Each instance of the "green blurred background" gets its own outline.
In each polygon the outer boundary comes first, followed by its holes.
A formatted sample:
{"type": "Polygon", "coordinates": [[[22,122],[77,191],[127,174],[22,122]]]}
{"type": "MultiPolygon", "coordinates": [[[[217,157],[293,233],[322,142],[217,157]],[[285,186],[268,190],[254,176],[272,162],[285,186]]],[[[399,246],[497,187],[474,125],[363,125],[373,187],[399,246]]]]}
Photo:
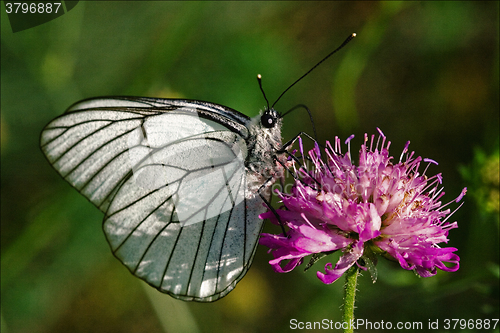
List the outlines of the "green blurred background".
{"type": "MultiPolygon", "coordinates": [[[[367,273],[360,278],[356,317],[376,322],[417,321],[427,326],[428,320],[499,318],[499,1],[360,2],[79,2],[74,9],[51,22],[13,34],[3,9],[1,29],[1,333],[28,332],[288,332],[290,319],[302,321],[340,320],[343,281],[324,286],[314,275],[325,264],[324,260],[307,272],[274,273],[267,262],[272,257],[260,246],[249,273],[228,296],[213,304],[184,303],[157,292],[134,277],[112,256],[100,227],[103,214],[62,180],[45,160],[37,144],[42,127],[77,100],[102,95],[128,95],[198,99],[226,105],[253,117],[265,104],[255,77],[262,73],[265,92],[272,102],[288,86],[355,31],[358,35],[350,44],[291,89],[275,107],[284,112],[299,103],[307,104],[313,114],[320,141],[356,134],[351,146],[356,151],[365,132],[372,134],[378,126],[392,142],[391,153],[397,158],[408,139],[415,153],[438,161],[440,165],[431,167],[429,174],[443,172],[446,193],[444,203],[454,199],[465,185],[469,188],[463,207],[452,217],[459,222],[459,229],[451,230],[449,246],[457,247],[462,266],[457,273],[439,273],[433,278],[420,278],[383,259],[378,264],[379,280],[374,285],[367,273]]],[[[300,131],[313,132],[306,113],[298,110],[285,118],[283,138],[287,140],[300,131]]],[[[275,226],[266,225],[266,232],[280,232],[275,226]]]]}

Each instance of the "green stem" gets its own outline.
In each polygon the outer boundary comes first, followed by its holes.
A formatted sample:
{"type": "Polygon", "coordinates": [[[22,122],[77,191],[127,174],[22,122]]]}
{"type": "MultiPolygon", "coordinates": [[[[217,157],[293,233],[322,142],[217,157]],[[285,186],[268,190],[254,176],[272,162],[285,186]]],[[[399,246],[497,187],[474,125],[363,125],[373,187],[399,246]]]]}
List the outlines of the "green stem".
{"type": "Polygon", "coordinates": [[[346,273],[346,278],[344,288],[345,296],[344,294],[343,321],[344,333],[353,333],[353,327],[351,324],[354,320],[355,297],[356,293],[357,281],[359,270],[355,263],[346,273]]]}

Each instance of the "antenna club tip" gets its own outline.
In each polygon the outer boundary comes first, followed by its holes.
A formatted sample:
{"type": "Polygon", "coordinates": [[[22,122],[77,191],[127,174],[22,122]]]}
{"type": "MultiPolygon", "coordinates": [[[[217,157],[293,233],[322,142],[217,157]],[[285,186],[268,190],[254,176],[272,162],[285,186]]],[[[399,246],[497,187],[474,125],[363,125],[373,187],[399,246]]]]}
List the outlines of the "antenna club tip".
{"type": "Polygon", "coordinates": [[[353,38],[357,36],[357,34],[356,33],[352,33],[351,35],[353,38]]]}
{"type": "Polygon", "coordinates": [[[257,74],[257,79],[259,80],[263,79],[262,78],[261,74],[257,74]]]}

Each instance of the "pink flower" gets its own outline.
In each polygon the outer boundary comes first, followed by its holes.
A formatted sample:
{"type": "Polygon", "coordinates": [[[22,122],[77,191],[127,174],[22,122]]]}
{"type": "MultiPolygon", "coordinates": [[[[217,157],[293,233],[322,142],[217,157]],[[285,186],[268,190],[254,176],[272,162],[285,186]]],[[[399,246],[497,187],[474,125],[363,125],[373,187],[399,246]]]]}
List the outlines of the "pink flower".
{"type": "MultiPolygon", "coordinates": [[[[432,160],[414,156],[413,152],[408,154],[409,141],[405,147],[398,163],[394,164],[388,150],[390,145],[383,133],[378,129],[380,135],[376,143],[374,134],[369,141],[367,134],[360,150],[359,166],[353,165],[350,155],[350,137],[346,142],[349,151],[342,156],[340,139],[335,138],[335,148],[326,142],[326,160],[322,159],[318,145],[308,153],[313,165],[312,171],[308,171],[305,162],[298,167],[297,178],[289,194],[277,191],[282,200],[284,207],[273,212],[269,211],[261,215],[262,219],[268,218],[274,223],[288,226],[287,236],[263,233],[259,243],[269,247],[275,259],[269,262],[277,273],[289,272],[302,263],[307,255],[327,254],[340,249],[343,253],[334,268],[331,263],[326,264],[324,272],[317,272],[318,278],[325,283],[332,283],[354,264],[366,269],[357,261],[362,257],[369,260],[367,253],[377,253],[399,262],[402,268],[414,271],[423,277],[434,276],[438,268],[444,271],[456,271],[459,267],[459,258],[452,247],[439,247],[439,243],[448,243],[448,231],[457,227],[457,222],[446,222],[450,216],[450,208],[444,208],[451,203],[460,201],[466,191],[466,187],[457,199],[444,205],[439,200],[444,195],[441,174],[428,177],[425,173],[430,164],[438,164],[432,160]],[[418,172],[421,162],[428,163],[423,173],[418,172]]],[[[292,158],[290,163],[296,170],[299,158],[292,158]]],[[[302,153],[302,144],[299,137],[300,149],[302,153]]]]}

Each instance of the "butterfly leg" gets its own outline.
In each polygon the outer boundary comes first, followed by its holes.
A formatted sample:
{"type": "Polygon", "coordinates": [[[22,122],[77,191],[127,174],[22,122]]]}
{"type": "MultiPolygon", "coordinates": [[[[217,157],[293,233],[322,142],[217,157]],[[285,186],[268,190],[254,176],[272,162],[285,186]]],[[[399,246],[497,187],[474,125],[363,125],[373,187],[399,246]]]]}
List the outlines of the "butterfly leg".
{"type": "MultiPolygon", "coordinates": [[[[306,137],[316,144],[318,144],[316,140],[308,134],[304,132],[301,132],[293,138],[284,144],[280,150],[273,156],[274,161],[279,164],[293,177],[295,181],[301,181],[300,177],[297,171],[291,170],[287,163],[291,158],[300,165],[300,169],[308,170],[305,166],[305,161],[301,162],[299,158],[292,153],[287,150],[302,136],[306,137]],[[278,157],[283,154],[287,154],[287,161],[283,161],[278,157]]],[[[288,237],[284,227],[284,223],[281,221],[280,217],[276,211],[271,205],[272,193],[269,201],[261,192],[266,188],[270,185],[268,184],[277,178],[274,176],[266,180],[263,185],[259,188],[258,193],[271,212],[272,212],[278,221],[282,229],[284,237],[288,237]]],[[[284,181],[282,177],[280,179],[282,188],[284,188],[284,181]]],[[[301,145],[301,154],[303,155],[302,143],[301,145]]],[[[313,187],[309,184],[304,184],[310,187],[313,187]]],[[[305,158],[309,159],[308,157],[305,158]]]]}
{"type": "Polygon", "coordinates": [[[311,140],[313,143],[317,144],[317,140],[315,139],[307,133],[305,132],[299,132],[296,136],[284,144],[281,150],[277,152],[278,154],[287,152],[287,149],[294,144],[296,140],[300,138],[302,136],[304,136],[311,140]]]}
{"type": "Polygon", "coordinates": [[[267,200],[265,196],[261,193],[262,190],[267,187],[268,183],[272,182],[273,178],[275,177],[271,177],[259,188],[258,193],[261,198],[272,213],[274,214],[278,221],[282,229],[283,235],[287,238],[287,234],[284,228],[284,224],[281,220],[278,214],[275,209],[271,206],[272,196],[272,192],[269,200],[267,200]]]}
{"type": "MultiPolygon", "coordinates": [[[[301,132],[295,136],[295,137],[284,144],[281,150],[277,151],[277,152],[274,156],[275,161],[282,165],[283,168],[286,169],[293,178],[298,181],[301,181],[300,176],[297,170],[294,165],[294,172],[286,165],[288,161],[292,160],[299,165],[299,170],[308,173],[306,161],[311,161],[310,157],[304,154],[301,137],[304,136],[312,141],[317,149],[318,154],[320,154],[319,143],[318,145],[317,141],[308,134],[304,132],[301,132]],[[297,140],[299,140],[300,150],[300,156],[295,155],[296,150],[292,152],[287,151],[297,140]],[[286,162],[284,162],[277,157],[280,155],[285,153],[288,157],[286,162]]],[[[310,187],[312,186],[309,184],[303,184],[310,187]]]]}

